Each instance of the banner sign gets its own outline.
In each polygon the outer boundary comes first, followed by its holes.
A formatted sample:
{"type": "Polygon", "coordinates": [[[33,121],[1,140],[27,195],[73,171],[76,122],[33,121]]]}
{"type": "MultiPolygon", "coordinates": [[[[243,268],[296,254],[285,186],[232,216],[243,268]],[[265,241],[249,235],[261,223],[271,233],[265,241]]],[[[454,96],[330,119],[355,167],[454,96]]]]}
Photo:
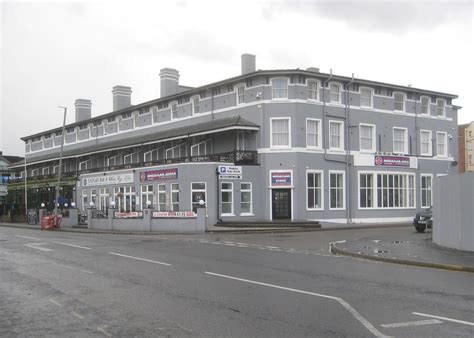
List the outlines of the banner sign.
{"type": "Polygon", "coordinates": [[[193,211],[166,211],[162,212],[153,212],[153,218],[193,218],[197,216],[193,211]]]}
{"type": "Polygon", "coordinates": [[[274,186],[290,186],[292,181],[292,172],[288,171],[289,172],[272,172],[271,175],[271,185],[274,186]]]}
{"type": "Polygon", "coordinates": [[[143,171],[145,172],[140,173],[140,180],[141,182],[150,181],[165,180],[170,179],[177,179],[178,177],[178,168],[172,168],[168,169],[164,169],[148,171],[143,171]]]}
{"type": "Polygon", "coordinates": [[[377,166],[382,166],[401,167],[410,167],[410,158],[408,157],[396,156],[375,156],[374,159],[374,164],[377,166]]]}
{"type": "Polygon", "coordinates": [[[125,174],[118,174],[108,175],[94,176],[82,178],[81,183],[82,181],[82,187],[117,184],[124,184],[133,183],[133,173],[129,173],[125,174]]]}
{"type": "Polygon", "coordinates": [[[141,212],[115,212],[114,215],[115,218],[139,218],[143,217],[143,213],[141,212]]]}

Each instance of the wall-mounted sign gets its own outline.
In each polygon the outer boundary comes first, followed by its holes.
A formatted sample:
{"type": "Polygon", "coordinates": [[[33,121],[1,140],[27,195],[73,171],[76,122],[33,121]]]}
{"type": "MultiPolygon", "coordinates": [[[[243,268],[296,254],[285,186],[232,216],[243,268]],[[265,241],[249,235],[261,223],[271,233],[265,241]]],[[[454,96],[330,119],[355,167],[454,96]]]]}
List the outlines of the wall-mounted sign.
{"type": "Polygon", "coordinates": [[[165,169],[146,171],[140,173],[140,180],[141,182],[152,181],[164,180],[173,179],[177,179],[178,177],[178,168],[168,168],[170,169],[165,169]]]}
{"type": "Polygon", "coordinates": [[[124,184],[133,183],[134,179],[133,178],[133,173],[128,173],[126,174],[116,174],[110,175],[94,176],[86,177],[81,179],[82,187],[117,184],[124,184]]]}
{"type": "Polygon", "coordinates": [[[114,215],[115,218],[139,218],[143,217],[143,213],[141,212],[115,212],[114,215]]]}
{"type": "Polygon", "coordinates": [[[271,185],[274,186],[291,186],[292,180],[292,172],[290,171],[287,171],[283,172],[271,172],[271,185]]]}
{"type": "Polygon", "coordinates": [[[192,211],[166,211],[164,212],[153,212],[153,218],[192,218],[196,217],[196,214],[192,211]]]}
{"type": "Polygon", "coordinates": [[[242,179],[242,167],[240,166],[228,166],[220,165],[222,166],[218,166],[218,171],[220,180],[221,179],[242,179]]]}
{"type": "Polygon", "coordinates": [[[382,166],[401,167],[410,167],[410,159],[409,157],[397,156],[375,156],[374,159],[374,164],[377,166],[382,166]]]}

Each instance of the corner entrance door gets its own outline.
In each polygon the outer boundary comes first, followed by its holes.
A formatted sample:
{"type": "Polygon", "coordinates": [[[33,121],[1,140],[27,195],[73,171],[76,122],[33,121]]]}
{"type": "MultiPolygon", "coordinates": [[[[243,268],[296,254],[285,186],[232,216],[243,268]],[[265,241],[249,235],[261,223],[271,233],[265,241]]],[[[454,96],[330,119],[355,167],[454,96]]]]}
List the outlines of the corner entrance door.
{"type": "Polygon", "coordinates": [[[272,189],[272,219],[291,219],[291,189],[272,189]]]}

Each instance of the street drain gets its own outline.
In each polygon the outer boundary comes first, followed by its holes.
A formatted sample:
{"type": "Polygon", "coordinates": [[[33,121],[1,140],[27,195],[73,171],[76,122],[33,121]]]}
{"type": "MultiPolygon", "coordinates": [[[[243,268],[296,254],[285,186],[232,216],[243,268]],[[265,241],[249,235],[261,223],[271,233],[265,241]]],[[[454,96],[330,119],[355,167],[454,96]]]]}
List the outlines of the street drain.
{"type": "Polygon", "coordinates": [[[374,253],[388,253],[388,250],[382,250],[376,249],[375,248],[374,253]]]}
{"type": "Polygon", "coordinates": [[[391,242],[394,244],[399,244],[408,243],[408,241],[396,240],[391,242]]]}

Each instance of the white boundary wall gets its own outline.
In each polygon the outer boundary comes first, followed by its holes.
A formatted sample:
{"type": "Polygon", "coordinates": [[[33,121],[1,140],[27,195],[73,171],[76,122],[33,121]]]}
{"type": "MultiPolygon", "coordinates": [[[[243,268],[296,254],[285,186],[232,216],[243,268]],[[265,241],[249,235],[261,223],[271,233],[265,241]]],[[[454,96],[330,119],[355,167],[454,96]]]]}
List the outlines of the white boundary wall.
{"type": "Polygon", "coordinates": [[[461,174],[439,177],[434,180],[433,205],[433,242],[439,245],[460,250],[474,251],[474,173],[461,174]]]}

